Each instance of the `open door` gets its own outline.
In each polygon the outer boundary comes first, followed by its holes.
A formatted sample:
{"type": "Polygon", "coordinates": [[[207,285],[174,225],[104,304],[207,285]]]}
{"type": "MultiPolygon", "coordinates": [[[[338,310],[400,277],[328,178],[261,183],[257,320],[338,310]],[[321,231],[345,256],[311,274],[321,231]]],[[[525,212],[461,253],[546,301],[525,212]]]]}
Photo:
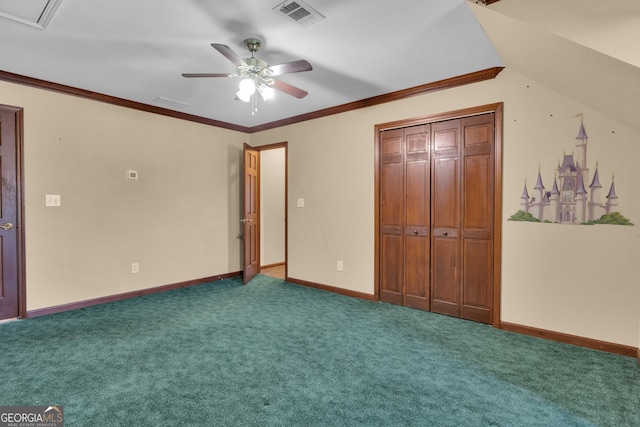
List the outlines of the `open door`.
{"type": "Polygon", "coordinates": [[[21,249],[24,236],[23,229],[21,208],[22,204],[21,174],[22,162],[21,158],[22,146],[22,119],[23,115],[22,108],[0,105],[0,175],[2,182],[0,189],[0,320],[25,316],[26,306],[24,299],[24,286],[21,249]]]}
{"type": "Polygon", "coordinates": [[[243,252],[244,256],[243,265],[243,281],[246,285],[259,271],[260,262],[259,239],[259,178],[259,152],[245,143],[244,146],[244,171],[243,200],[243,217],[240,221],[243,223],[243,252]]]}

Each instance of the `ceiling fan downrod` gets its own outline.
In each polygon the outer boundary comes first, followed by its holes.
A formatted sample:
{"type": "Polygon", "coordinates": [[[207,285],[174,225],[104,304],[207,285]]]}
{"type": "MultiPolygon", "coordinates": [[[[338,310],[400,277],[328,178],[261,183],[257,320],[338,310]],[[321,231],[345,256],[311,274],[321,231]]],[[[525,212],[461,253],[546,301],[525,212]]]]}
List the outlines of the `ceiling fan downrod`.
{"type": "Polygon", "coordinates": [[[251,53],[253,58],[255,53],[259,50],[261,46],[261,42],[259,39],[253,38],[248,38],[243,41],[244,44],[251,53]]]}

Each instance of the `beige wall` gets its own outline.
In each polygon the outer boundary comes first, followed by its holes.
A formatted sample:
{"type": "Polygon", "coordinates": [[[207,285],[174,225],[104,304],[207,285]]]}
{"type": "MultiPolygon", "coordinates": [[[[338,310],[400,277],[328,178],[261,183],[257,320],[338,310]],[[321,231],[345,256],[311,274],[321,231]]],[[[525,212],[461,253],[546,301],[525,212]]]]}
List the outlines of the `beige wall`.
{"type": "Polygon", "coordinates": [[[58,94],[0,82],[0,103],[24,107],[24,143],[27,309],[32,310],[236,271],[240,269],[239,242],[239,153],[248,138],[244,134],[58,94]],[[45,194],[61,194],[61,207],[45,207],[45,194]],[[139,181],[127,181],[125,177],[127,169],[138,170],[139,181]],[[140,272],[132,275],[130,265],[139,262],[140,272]]]}
{"type": "Polygon", "coordinates": [[[640,267],[634,259],[640,245],[638,228],[617,226],[570,226],[508,222],[507,218],[518,210],[525,178],[531,193],[540,166],[548,191],[552,186],[553,169],[564,153],[572,150],[580,123],[576,115],[583,112],[589,140],[589,165],[592,169],[598,160],[602,184],[607,186],[614,171],[621,212],[636,223],[640,223],[640,201],[635,190],[639,182],[635,164],[640,152],[638,129],[631,129],[602,114],[537,84],[510,70],[505,70],[494,80],[258,133],[250,137],[253,145],[262,145],[284,140],[289,141],[289,275],[294,278],[373,294],[374,240],[374,128],[376,124],[504,101],[503,189],[502,321],[509,322],[633,346],[637,346],[639,333],[640,289],[637,284],[640,267]],[[295,199],[305,197],[305,208],[295,208],[295,199]],[[336,260],[344,261],[344,272],[336,271],[336,260]]]}
{"type": "Polygon", "coordinates": [[[640,268],[634,256],[640,248],[638,227],[549,225],[508,222],[506,218],[519,209],[519,200],[525,178],[531,187],[539,169],[548,178],[564,151],[571,151],[579,124],[576,113],[583,113],[589,139],[589,167],[598,161],[604,186],[614,171],[621,212],[636,223],[640,223],[640,200],[634,198],[639,181],[635,165],[640,153],[640,131],[622,125],[615,120],[507,69],[493,80],[249,135],[246,135],[8,84],[0,84],[0,103],[25,107],[25,144],[28,310],[240,270],[238,165],[243,141],[258,145],[289,141],[288,274],[294,278],[372,294],[374,279],[374,124],[428,115],[497,102],[504,102],[503,197],[502,320],[637,347],[640,340],[640,287],[636,284],[640,268]],[[62,208],[44,208],[44,194],[62,194],[62,208]],[[141,180],[133,183],[124,179],[125,169],[138,169],[141,180]],[[141,272],[132,276],[129,264],[139,261],[141,272]],[[296,208],[296,198],[305,198],[305,208],[296,208]],[[338,259],[344,262],[344,272],[335,269],[338,259]]]}

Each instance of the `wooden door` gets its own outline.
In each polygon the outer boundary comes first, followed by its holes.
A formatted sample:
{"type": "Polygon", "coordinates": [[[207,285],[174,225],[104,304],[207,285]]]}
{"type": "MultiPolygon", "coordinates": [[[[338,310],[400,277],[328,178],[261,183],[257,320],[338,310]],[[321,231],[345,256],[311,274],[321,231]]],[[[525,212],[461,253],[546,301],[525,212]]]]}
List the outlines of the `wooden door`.
{"type": "Polygon", "coordinates": [[[428,310],[429,306],[429,220],[430,180],[429,137],[429,126],[415,126],[407,129],[398,129],[382,132],[380,140],[380,238],[381,269],[380,274],[380,299],[387,302],[428,310]]]}
{"type": "Polygon", "coordinates": [[[435,312],[459,317],[459,309],[460,295],[459,289],[460,281],[460,210],[460,119],[434,123],[432,127],[433,171],[433,192],[431,204],[432,216],[432,289],[431,310],[435,312]]]}
{"type": "Polygon", "coordinates": [[[499,325],[499,256],[499,216],[500,187],[498,166],[500,153],[495,130],[497,117],[501,119],[501,103],[447,114],[422,123],[414,119],[403,127],[401,121],[381,126],[376,152],[377,162],[377,216],[378,296],[381,301],[413,307],[462,318],[499,325]]]}
{"type": "Polygon", "coordinates": [[[430,181],[429,126],[415,126],[404,130],[405,154],[405,188],[404,243],[404,306],[429,310],[429,297],[430,221],[430,181]]]}
{"type": "Polygon", "coordinates": [[[460,317],[486,323],[491,323],[493,314],[493,274],[494,216],[495,128],[495,114],[484,114],[462,119],[461,176],[462,185],[461,222],[461,280],[460,317]]]}
{"type": "Polygon", "coordinates": [[[260,256],[259,247],[260,242],[259,235],[259,152],[247,144],[244,144],[244,154],[243,211],[243,217],[241,221],[243,225],[243,283],[248,283],[259,271],[260,256]]]}
{"type": "Polygon", "coordinates": [[[431,311],[491,324],[493,303],[494,169],[494,114],[490,113],[433,124],[433,158],[432,239],[432,292],[431,311]]]}
{"type": "Polygon", "coordinates": [[[403,233],[404,201],[404,133],[402,129],[397,129],[382,132],[380,136],[379,197],[379,229],[380,261],[379,296],[382,301],[403,305],[404,301],[403,289],[404,275],[404,254],[403,233]]]}
{"type": "Polygon", "coordinates": [[[2,179],[2,186],[0,186],[0,319],[14,318],[23,315],[25,304],[20,300],[23,295],[22,288],[20,243],[22,233],[17,232],[22,228],[20,205],[21,191],[21,159],[22,109],[0,105],[0,175],[2,179]]]}

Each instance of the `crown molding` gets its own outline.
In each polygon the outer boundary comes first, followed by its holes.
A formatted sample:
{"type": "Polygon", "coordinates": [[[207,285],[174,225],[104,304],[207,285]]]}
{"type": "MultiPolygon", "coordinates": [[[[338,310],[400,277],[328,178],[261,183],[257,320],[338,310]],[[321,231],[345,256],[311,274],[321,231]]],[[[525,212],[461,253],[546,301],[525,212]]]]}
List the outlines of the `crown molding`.
{"type": "Polygon", "coordinates": [[[252,127],[247,127],[180,112],[164,108],[128,100],[35,78],[12,73],[0,70],[0,80],[36,88],[79,97],[137,110],[153,113],[184,120],[250,134],[266,130],[351,111],[416,96],[495,78],[505,67],[493,67],[487,69],[474,72],[394,92],[328,108],[252,127]]]}

